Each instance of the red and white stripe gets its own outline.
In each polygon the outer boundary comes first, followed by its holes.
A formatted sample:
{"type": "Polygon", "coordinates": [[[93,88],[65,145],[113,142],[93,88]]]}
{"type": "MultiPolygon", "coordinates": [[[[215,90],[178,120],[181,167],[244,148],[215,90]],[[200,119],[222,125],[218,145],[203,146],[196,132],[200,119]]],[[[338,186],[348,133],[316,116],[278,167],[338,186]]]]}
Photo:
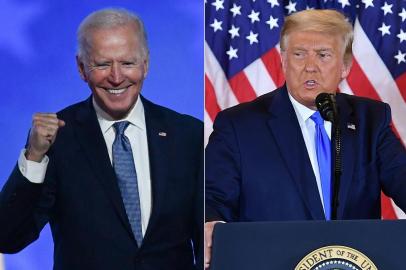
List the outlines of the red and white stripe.
{"type": "MultiPolygon", "coordinates": [[[[212,125],[216,115],[219,111],[242,102],[249,101],[260,95],[272,91],[283,84],[284,78],[281,67],[280,55],[277,46],[266,53],[228,81],[223,70],[209,47],[205,41],[205,113],[204,117],[205,127],[205,144],[207,144],[208,138],[212,130],[212,125]]],[[[341,92],[363,96],[386,102],[391,105],[393,126],[394,130],[404,145],[406,145],[406,122],[401,120],[406,114],[406,75],[402,76],[395,81],[373,46],[357,20],[354,27],[353,65],[349,76],[338,86],[341,92]]],[[[387,196],[382,197],[382,218],[387,219],[406,218],[405,214],[387,196]]]]}

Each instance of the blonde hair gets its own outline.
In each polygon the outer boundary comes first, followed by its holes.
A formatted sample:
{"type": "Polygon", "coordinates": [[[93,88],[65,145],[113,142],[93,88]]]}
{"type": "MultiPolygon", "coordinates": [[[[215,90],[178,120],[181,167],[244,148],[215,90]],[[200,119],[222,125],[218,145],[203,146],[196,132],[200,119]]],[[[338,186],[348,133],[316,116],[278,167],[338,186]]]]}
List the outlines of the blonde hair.
{"type": "Polygon", "coordinates": [[[350,64],[352,57],[353,26],[348,22],[343,14],[335,10],[330,10],[326,9],[324,10],[307,10],[295,13],[285,18],[285,22],[281,30],[280,47],[283,52],[286,48],[289,34],[296,31],[315,32],[332,35],[339,36],[342,38],[344,46],[344,64],[350,64]]]}

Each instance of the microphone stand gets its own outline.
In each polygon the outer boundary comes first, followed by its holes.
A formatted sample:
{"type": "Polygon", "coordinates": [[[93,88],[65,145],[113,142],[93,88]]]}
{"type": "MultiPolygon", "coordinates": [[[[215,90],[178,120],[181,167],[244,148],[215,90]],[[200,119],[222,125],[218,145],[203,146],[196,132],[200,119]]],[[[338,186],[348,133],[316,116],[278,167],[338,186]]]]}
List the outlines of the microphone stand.
{"type": "Polygon", "coordinates": [[[333,182],[333,189],[332,206],[331,204],[332,209],[332,213],[331,220],[337,220],[337,211],[339,204],[338,198],[339,196],[340,182],[340,178],[342,173],[341,150],[341,131],[339,121],[339,117],[337,112],[333,115],[335,115],[333,123],[333,141],[332,139],[333,145],[333,160],[332,158],[333,166],[333,173],[332,178],[333,182]]]}

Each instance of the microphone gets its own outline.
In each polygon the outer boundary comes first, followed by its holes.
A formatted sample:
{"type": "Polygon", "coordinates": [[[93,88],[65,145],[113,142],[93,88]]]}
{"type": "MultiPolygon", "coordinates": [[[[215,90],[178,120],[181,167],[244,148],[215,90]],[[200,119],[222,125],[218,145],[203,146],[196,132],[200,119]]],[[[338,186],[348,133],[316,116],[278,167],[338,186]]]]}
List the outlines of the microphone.
{"type": "Polygon", "coordinates": [[[338,121],[338,114],[335,96],[334,94],[322,93],[321,93],[316,97],[315,101],[316,105],[317,108],[324,120],[329,121],[333,123],[337,123],[338,121]]]}

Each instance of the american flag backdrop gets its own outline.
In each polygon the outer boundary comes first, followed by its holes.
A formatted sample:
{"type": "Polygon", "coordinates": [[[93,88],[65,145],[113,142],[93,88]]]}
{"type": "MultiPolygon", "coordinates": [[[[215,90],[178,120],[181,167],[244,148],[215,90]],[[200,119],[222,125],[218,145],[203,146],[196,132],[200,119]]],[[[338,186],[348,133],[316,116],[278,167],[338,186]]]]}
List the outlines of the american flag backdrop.
{"type": "MultiPolygon", "coordinates": [[[[212,124],[219,111],[242,102],[251,100],[258,96],[273,90],[284,83],[284,76],[281,69],[279,42],[280,29],[284,22],[284,16],[306,9],[335,9],[344,13],[353,24],[355,37],[353,48],[354,58],[350,75],[339,85],[339,91],[360,96],[364,96],[389,103],[392,110],[392,118],[394,130],[406,146],[406,0],[363,0],[359,1],[343,0],[315,0],[305,1],[291,0],[287,1],[267,0],[205,0],[205,136],[206,142],[212,130],[212,124]]],[[[382,202],[383,207],[382,216],[385,219],[405,218],[406,216],[389,198],[383,197],[382,202]]]]}

